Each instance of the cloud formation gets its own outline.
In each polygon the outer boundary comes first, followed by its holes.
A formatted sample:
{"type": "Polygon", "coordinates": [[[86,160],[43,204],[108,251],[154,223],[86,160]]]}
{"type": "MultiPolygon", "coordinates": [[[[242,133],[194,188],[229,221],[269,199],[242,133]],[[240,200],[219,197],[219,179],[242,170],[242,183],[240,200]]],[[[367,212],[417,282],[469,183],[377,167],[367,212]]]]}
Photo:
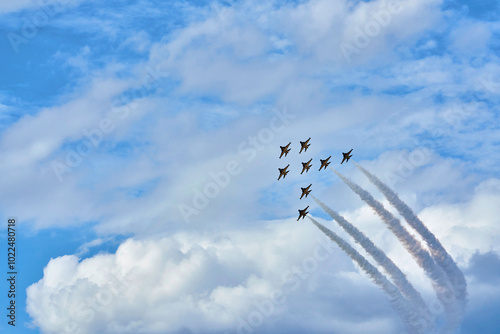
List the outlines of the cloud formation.
{"type": "MultiPolygon", "coordinates": [[[[389,323],[369,324],[382,314],[367,312],[363,321],[358,317],[348,318],[335,307],[337,298],[343,299],[344,312],[361,312],[372,298],[381,298],[364,275],[359,276],[347,257],[335,247],[329,248],[317,240],[318,232],[306,224],[297,224],[294,218],[283,222],[275,221],[263,228],[253,228],[240,232],[206,235],[198,233],[182,233],[175,236],[141,240],[129,239],[121,245],[115,254],[100,254],[81,261],[75,256],[66,256],[53,259],[44,270],[44,278],[28,288],[28,310],[36,325],[47,333],[62,333],[70,323],[82,329],[82,333],[90,333],[96,330],[105,333],[147,332],[155,329],[173,333],[185,327],[196,333],[208,329],[218,332],[235,331],[249,323],[261,324],[250,328],[258,332],[270,331],[273,326],[280,326],[304,311],[303,305],[325,305],[320,309],[312,307],[320,325],[313,325],[308,322],[300,324],[305,331],[338,330],[356,334],[365,326],[373,326],[373,333],[388,333],[402,325],[394,312],[389,323]],[[286,301],[272,302],[274,309],[271,316],[264,315],[271,309],[265,301],[272,301],[277,291],[284,292],[286,301]],[[168,308],[175,317],[167,317],[160,311],[168,308]],[[365,291],[361,296],[355,293],[356,288],[365,291]],[[254,314],[256,310],[261,314],[262,320],[254,314]]],[[[470,269],[477,273],[472,276],[471,271],[465,271],[468,277],[479,277],[477,255],[474,255],[476,245],[460,238],[460,234],[445,232],[448,228],[456,229],[473,228],[476,222],[454,220],[452,210],[449,216],[442,216],[446,209],[438,205],[419,214],[455,259],[471,258],[470,269]]],[[[495,182],[491,181],[478,187],[476,194],[465,207],[462,217],[473,214],[482,226],[496,227],[495,206],[489,205],[495,182]],[[480,214],[475,210],[483,208],[480,214]]],[[[418,290],[430,292],[429,286],[422,281],[400,251],[392,252],[398,241],[394,238],[388,238],[389,230],[380,234],[380,225],[371,235],[374,243],[382,245],[397,265],[402,267],[418,290]]],[[[474,292],[478,281],[474,279],[470,283],[472,311],[476,308],[474,292]]],[[[362,229],[370,226],[354,217],[351,221],[362,229]]],[[[435,312],[437,306],[430,300],[425,300],[435,312]]],[[[489,248],[498,246],[491,243],[482,245],[489,248]]]]}
{"type": "MultiPolygon", "coordinates": [[[[477,305],[498,293],[488,283],[476,254],[498,253],[498,167],[500,68],[496,50],[498,6],[494,1],[477,2],[426,0],[376,1],[216,1],[208,2],[143,0],[117,8],[115,3],[72,1],[52,9],[55,0],[39,1],[0,1],[0,30],[18,35],[17,41],[4,37],[0,101],[0,171],[4,181],[0,185],[0,211],[5,216],[14,211],[29,228],[50,230],[92,225],[98,234],[95,240],[105,240],[110,235],[135,235],[119,251],[133,249],[147,257],[151,253],[162,277],[128,253],[101,255],[83,260],[55,253],[43,279],[30,288],[29,311],[38,326],[47,332],[65,330],[63,323],[75,318],[85,331],[119,332],[162,329],[181,332],[186,325],[195,331],[204,326],[215,331],[239,327],[238,315],[248,322],[249,305],[283,282],[270,274],[281,264],[301,263],[308,240],[297,236],[290,243],[284,230],[273,237],[287,249],[269,248],[269,255],[257,250],[269,237],[263,230],[277,221],[288,219],[300,202],[295,196],[303,180],[292,170],[286,183],[275,183],[278,145],[313,137],[314,144],[308,152],[317,159],[332,155],[332,163],[347,146],[353,147],[361,162],[395,188],[464,269],[471,263],[466,279],[477,282],[470,289],[471,314],[490,314],[477,305]],[[194,279],[181,286],[190,300],[152,289],[157,295],[146,293],[148,315],[132,303],[141,299],[139,283],[154,285],[148,277],[173,280],[167,268],[205,274],[212,283],[205,285],[194,279]],[[187,223],[178,207],[193,203],[233,162],[238,163],[239,170],[187,223]],[[246,242],[253,247],[236,260],[225,263],[212,253],[228,253],[246,242]],[[223,250],[211,244],[227,231],[246,235],[223,250]],[[268,132],[277,110],[295,115],[280,131],[268,132]],[[116,297],[105,294],[116,276],[131,292],[116,297]],[[150,305],[177,311],[165,322],[150,305]],[[109,300],[110,307],[101,311],[87,305],[86,297],[93,296],[97,309],[109,300]],[[188,250],[178,245],[183,234],[190,240],[188,250]],[[218,308],[224,316],[215,319],[207,306],[218,308]],[[135,269],[114,262],[119,258],[132,262],[135,269]],[[218,272],[229,272],[232,280],[224,281],[218,272]],[[162,242],[149,238],[158,235],[167,236],[162,242]],[[59,309],[54,301],[68,307],[59,309]]],[[[284,331],[320,332],[333,329],[343,333],[394,333],[401,325],[381,296],[345,257],[309,276],[308,294],[296,292],[279,312],[257,328],[263,333],[284,331]],[[344,309],[334,304],[343,300],[344,309]]],[[[420,291],[433,292],[395,240],[364,205],[330,175],[310,173],[315,193],[336,208],[394,259],[420,291]]],[[[344,164],[343,171],[364,187],[370,186],[344,164]]],[[[77,255],[87,254],[88,247],[101,247],[84,239],[77,255]]],[[[478,323],[466,318],[464,329],[481,328],[478,323]]],[[[291,167],[302,162],[290,156],[291,167]]]]}

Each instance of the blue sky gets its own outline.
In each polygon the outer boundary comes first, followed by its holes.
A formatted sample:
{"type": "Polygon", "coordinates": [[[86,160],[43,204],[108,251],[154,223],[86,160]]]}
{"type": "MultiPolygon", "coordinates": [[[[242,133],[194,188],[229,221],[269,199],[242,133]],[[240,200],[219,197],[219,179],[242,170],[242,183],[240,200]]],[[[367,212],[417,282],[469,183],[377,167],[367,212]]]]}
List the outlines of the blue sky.
{"type": "MultiPolygon", "coordinates": [[[[500,68],[498,60],[500,7],[496,1],[444,1],[440,0],[362,1],[140,1],[103,4],[88,0],[39,2],[28,0],[0,3],[0,82],[1,220],[18,219],[18,316],[15,330],[0,322],[0,332],[35,333],[238,333],[244,320],[284,284],[283,275],[310,257],[326,238],[307,220],[296,223],[297,209],[309,205],[311,214],[347,240],[352,241],[311,199],[299,200],[300,188],[312,183],[314,194],[360,228],[396,262],[431,307],[436,299],[429,280],[376,215],[330,171],[318,171],[319,161],[331,155],[333,165],[392,209],[375,187],[351,163],[340,165],[341,153],[354,147],[354,159],[390,185],[438,237],[464,273],[468,282],[469,302],[458,333],[497,333],[500,323],[495,317],[500,299],[498,287],[500,176],[498,171],[500,68]],[[291,164],[290,176],[277,182],[277,168],[291,164]],[[300,162],[313,158],[312,171],[300,176],[300,162]],[[280,146],[292,141],[292,150],[286,158],[278,159],[280,146]],[[312,138],[307,154],[298,155],[299,141],[312,138]]],[[[254,333],[330,332],[355,333],[402,333],[404,326],[382,292],[337,246],[298,286],[260,325],[251,328],[254,333]]],[[[3,259],[6,255],[6,227],[0,232],[3,259]]]]}

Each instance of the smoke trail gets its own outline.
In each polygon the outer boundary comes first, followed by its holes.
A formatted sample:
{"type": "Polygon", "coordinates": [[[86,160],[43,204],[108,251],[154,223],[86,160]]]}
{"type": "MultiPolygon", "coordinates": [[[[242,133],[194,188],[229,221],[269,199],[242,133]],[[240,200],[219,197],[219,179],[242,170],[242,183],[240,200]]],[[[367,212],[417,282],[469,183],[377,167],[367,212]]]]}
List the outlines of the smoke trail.
{"type": "Polygon", "coordinates": [[[312,195],[311,196],[323,209],[333,219],[350,235],[354,238],[355,242],[360,244],[367,253],[371,255],[376,262],[383,267],[386,272],[391,276],[395,284],[406,298],[407,298],[415,305],[429,312],[427,307],[419,292],[416,290],[408,280],[406,276],[382,250],[375,245],[367,236],[338,213],[312,195]]]}
{"type": "Polygon", "coordinates": [[[362,270],[366,272],[369,276],[390,298],[390,302],[392,306],[398,313],[401,317],[407,329],[411,333],[428,333],[425,328],[418,327],[413,324],[414,317],[418,314],[412,306],[391,282],[372,265],[358,252],[343,239],[333,232],[309,216],[308,217],[319,229],[342,249],[351,259],[357,263],[362,270]]]}
{"type": "Polygon", "coordinates": [[[423,249],[419,241],[402,226],[399,220],[383,207],[383,205],[379,202],[369,193],[334,169],[331,168],[362,200],[372,207],[407,250],[414,258],[419,265],[426,273],[431,280],[434,289],[438,298],[443,305],[447,314],[448,322],[446,330],[451,333],[458,327],[461,319],[461,315],[457,308],[457,302],[454,292],[446,275],[442,269],[438,267],[433,259],[427,251],[423,249]]]}
{"type": "Polygon", "coordinates": [[[375,176],[359,165],[354,162],[357,168],[366,175],[369,180],[375,185],[404,218],[408,224],[420,234],[428,246],[434,259],[439,266],[444,270],[455,290],[457,299],[462,301],[463,312],[465,310],[467,295],[467,284],[464,275],[439,241],[418,217],[407,204],[402,201],[396,194],[396,193],[375,176]]]}

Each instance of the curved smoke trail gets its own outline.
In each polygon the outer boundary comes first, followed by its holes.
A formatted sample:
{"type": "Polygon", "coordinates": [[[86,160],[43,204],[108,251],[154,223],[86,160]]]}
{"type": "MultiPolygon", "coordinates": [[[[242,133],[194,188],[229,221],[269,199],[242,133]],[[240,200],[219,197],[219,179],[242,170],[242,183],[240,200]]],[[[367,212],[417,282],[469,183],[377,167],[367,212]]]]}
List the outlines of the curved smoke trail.
{"type": "Polygon", "coordinates": [[[370,240],[367,236],[338,213],[312,195],[311,196],[322,209],[344,229],[354,239],[356,243],[359,243],[367,253],[371,255],[376,262],[383,267],[386,272],[390,275],[396,285],[400,290],[404,296],[414,304],[429,312],[427,307],[419,292],[418,292],[408,280],[406,276],[387,255],[370,240]]]}
{"type": "Polygon", "coordinates": [[[399,220],[383,207],[383,205],[379,202],[368,192],[334,169],[331,168],[364,202],[371,206],[407,250],[414,258],[419,266],[423,269],[431,280],[434,289],[438,298],[446,311],[448,320],[447,326],[445,333],[451,333],[459,326],[461,319],[461,315],[454,292],[447,277],[442,268],[437,265],[429,253],[423,248],[419,241],[402,226],[399,220]]]}
{"type": "Polygon", "coordinates": [[[401,317],[407,329],[411,333],[429,333],[423,326],[415,326],[413,319],[417,316],[418,318],[418,312],[413,306],[399,291],[394,285],[347,242],[332,231],[309,216],[308,217],[318,228],[334,242],[354,261],[358,264],[361,269],[366,272],[369,276],[390,298],[390,302],[392,306],[398,313],[401,317]]]}
{"type": "Polygon", "coordinates": [[[439,241],[418,217],[409,206],[400,199],[393,190],[392,190],[379,179],[362,167],[354,162],[357,168],[366,175],[370,182],[374,184],[403,217],[412,228],[419,233],[428,246],[435,261],[444,271],[454,288],[457,299],[462,300],[462,312],[465,312],[467,296],[467,284],[464,275],[457,265],[439,241]]]}

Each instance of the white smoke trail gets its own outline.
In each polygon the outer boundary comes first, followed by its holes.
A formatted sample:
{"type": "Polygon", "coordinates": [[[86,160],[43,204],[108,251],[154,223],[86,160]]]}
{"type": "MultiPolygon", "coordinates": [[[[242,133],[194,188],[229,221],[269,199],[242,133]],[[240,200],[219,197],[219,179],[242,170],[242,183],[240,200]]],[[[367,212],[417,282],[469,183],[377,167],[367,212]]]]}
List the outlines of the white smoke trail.
{"type": "Polygon", "coordinates": [[[367,177],[382,193],[386,198],[398,211],[412,228],[419,233],[428,246],[435,261],[445,272],[454,288],[457,299],[462,301],[463,312],[465,311],[467,295],[467,284],[464,276],[462,272],[440,242],[418,217],[409,206],[400,199],[393,190],[392,190],[379,179],[362,167],[354,162],[358,169],[367,176],[367,177]]]}
{"type": "Polygon", "coordinates": [[[430,313],[424,301],[419,293],[408,280],[406,276],[383,251],[374,244],[367,236],[338,213],[312,195],[311,196],[319,206],[320,205],[327,214],[333,219],[354,239],[356,243],[359,243],[367,253],[371,255],[376,262],[383,267],[386,272],[390,275],[396,285],[400,290],[404,296],[410,300],[414,304],[430,313]]]}
{"type": "Polygon", "coordinates": [[[362,200],[372,207],[411,255],[431,280],[434,289],[447,314],[447,326],[444,331],[451,334],[459,325],[461,320],[461,313],[454,292],[446,275],[442,269],[437,265],[429,253],[421,246],[420,242],[401,225],[400,221],[384,208],[382,204],[375,199],[372,195],[334,169],[331,168],[362,200]]]}
{"type": "Polygon", "coordinates": [[[358,252],[343,239],[326,227],[309,216],[308,217],[319,229],[342,249],[351,259],[357,263],[362,270],[366,272],[369,276],[390,298],[390,302],[392,306],[398,313],[401,317],[407,329],[411,333],[429,333],[424,328],[412,324],[414,316],[418,314],[409,302],[390,281],[371,264],[358,252]]]}

